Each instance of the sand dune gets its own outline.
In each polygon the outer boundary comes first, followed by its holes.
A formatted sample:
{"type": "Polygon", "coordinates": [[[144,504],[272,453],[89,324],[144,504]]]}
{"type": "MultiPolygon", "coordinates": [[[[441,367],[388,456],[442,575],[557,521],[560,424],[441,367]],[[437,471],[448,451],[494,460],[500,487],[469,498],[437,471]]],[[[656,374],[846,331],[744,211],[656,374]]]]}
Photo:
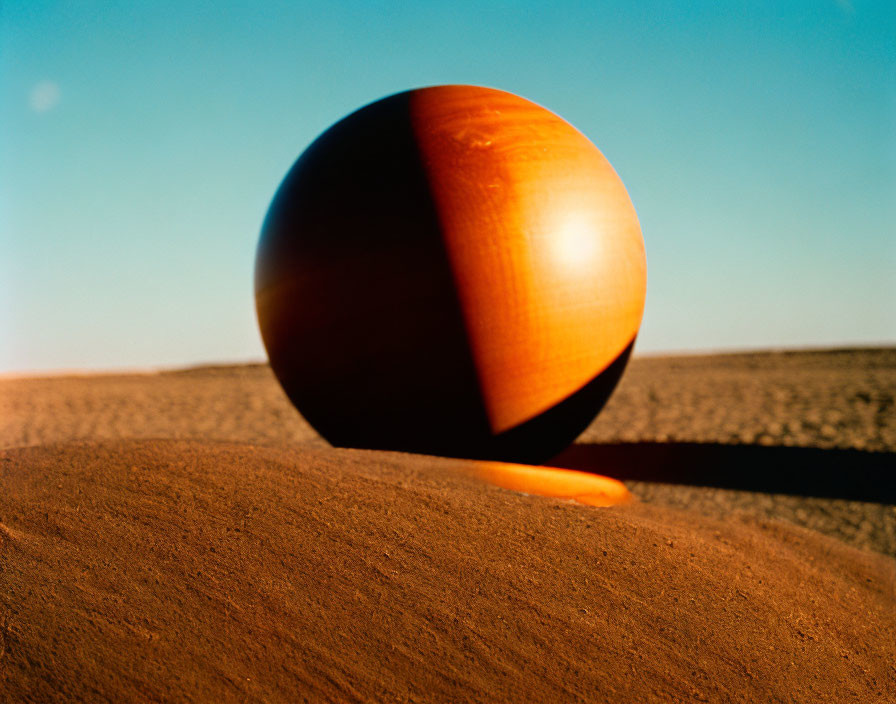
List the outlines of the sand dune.
{"type": "Polygon", "coordinates": [[[884,701],[896,688],[892,657],[896,571],[891,560],[782,523],[694,520],[690,514],[646,505],[601,509],[490,488],[464,475],[464,462],[363,451],[290,449],[190,441],[118,441],[28,448],[3,452],[3,639],[4,691],[8,701],[136,700],[145,701],[560,701],[884,701]]]}
{"type": "Polygon", "coordinates": [[[896,514],[894,494],[896,352],[876,351],[636,359],[606,410],[557,464],[618,473],[640,501],[621,507],[599,508],[501,489],[477,479],[474,463],[413,455],[330,449],[288,404],[265,366],[209,368],[174,373],[0,380],[0,561],[0,701],[681,701],[886,702],[896,690],[896,514]]]}

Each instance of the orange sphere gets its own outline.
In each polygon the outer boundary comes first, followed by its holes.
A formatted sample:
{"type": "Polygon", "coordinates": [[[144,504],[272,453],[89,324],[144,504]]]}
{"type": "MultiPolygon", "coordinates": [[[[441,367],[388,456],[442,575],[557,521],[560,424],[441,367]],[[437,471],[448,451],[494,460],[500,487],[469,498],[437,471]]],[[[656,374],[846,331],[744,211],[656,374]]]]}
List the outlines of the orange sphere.
{"type": "Polygon", "coordinates": [[[647,283],[644,246],[635,210],[618,175],[596,147],[566,121],[530,101],[502,91],[472,86],[439,86],[397,94],[368,105],[332,126],[303,153],[282,182],[265,219],[257,253],[255,291],[259,325],[273,370],[291,400],[310,423],[334,445],[521,461],[543,461],[573,441],[602,407],[622,373],[640,325],[647,283]]]}

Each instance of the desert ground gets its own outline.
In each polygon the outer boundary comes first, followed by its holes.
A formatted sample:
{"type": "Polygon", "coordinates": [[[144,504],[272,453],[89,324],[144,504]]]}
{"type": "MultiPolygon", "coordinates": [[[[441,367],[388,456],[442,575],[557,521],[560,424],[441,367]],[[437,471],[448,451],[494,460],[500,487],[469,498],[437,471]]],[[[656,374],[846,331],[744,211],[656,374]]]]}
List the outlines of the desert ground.
{"type": "Polygon", "coordinates": [[[467,461],[397,453],[330,448],[290,405],[266,365],[215,366],[151,373],[0,378],[0,701],[329,701],[888,702],[896,687],[896,348],[633,358],[609,404],[573,446],[548,464],[621,478],[638,500],[609,509],[501,489],[475,478],[467,461]]]}

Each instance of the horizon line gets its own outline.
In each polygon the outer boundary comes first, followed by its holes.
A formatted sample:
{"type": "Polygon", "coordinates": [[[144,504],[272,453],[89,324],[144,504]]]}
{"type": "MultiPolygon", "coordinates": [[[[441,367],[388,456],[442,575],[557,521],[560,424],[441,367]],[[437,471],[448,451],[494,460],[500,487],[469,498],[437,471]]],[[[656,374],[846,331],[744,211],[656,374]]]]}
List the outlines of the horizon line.
{"type": "MultiPolygon", "coordinates": [[[[181,364],[143,365],[127,365],[108,367],[70,367],[0,370],[0,381],[35,378],[85,377],[127,375],[148,375],[240,367],[269,365],[266,358],[185,362],[181,364]]],[[[643,359],[699,356],[704,357],[749,354],[826,353],[836,353],[896,350],[896,340],[863,343],[845,343],[841,345],[821,344],[815,345],[773,346],[706,348],[691,349],[677,348],[639,352],[635,350],[631,359],[643,359]]]]}

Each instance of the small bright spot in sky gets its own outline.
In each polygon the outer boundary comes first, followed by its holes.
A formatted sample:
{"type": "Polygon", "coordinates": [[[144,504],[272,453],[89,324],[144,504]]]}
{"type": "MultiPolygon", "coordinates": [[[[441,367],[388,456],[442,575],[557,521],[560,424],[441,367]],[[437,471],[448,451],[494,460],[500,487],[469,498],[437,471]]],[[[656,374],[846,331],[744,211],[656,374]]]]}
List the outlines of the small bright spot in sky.
{"type": "Polygon", "coordinates": [[[855,9],[851,1],[852,0],[836,0],[837,4],[844,13],[851,16],[855,14],[855,9]]]}
{"type": "Polygon", "coordinates": [[[61,95],[59,85],[51,80],[44,80],[32,87],[29,96],[29,105],[32,110],[37,113],[41,113],[49,111],[59,103],[61,95]]]}

